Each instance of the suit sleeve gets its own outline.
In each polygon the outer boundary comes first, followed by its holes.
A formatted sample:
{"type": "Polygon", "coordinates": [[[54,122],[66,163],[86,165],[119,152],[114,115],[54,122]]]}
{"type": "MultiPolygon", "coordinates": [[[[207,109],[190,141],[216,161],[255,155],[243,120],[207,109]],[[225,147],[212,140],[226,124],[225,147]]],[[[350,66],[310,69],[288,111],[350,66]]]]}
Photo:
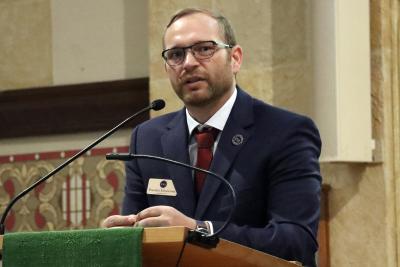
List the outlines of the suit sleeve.
{"type": "MultiPolygon", "coordinates": [[[[281,137],[273,151],[272,159],[269,159],[265,169],[270,171],[265,173],[266,185],[265,192],[267,196],[267,204],[265,212],[265,226],[240,225],[231,222],[221,234],[221,237],[288,260],[297,260],[307,266],[315,266],[315,253],[318,248],[316,238],[320,211],[319,207],[321,184],[321,179],[318,160],[320,153],[321,143],[318,131],[312,121],[304,117],[297,119],[285,133],[281,132],[281,137]]],[[[212,221],[215,230],[221,226],[223,222],[212,221]]]]}
{"type": "MultiPolygon", "coordinates": [[[[135,214],[149,206],[148,203],[146,193],[146,186],[143,182],[141,176],[141,172],[137,163],[137,160],[132,160],[125,163],[126,177],[125,192],[122,207],[122,214],[125,215],[131,214],[135,214]]],[[[138,127],[134,129],[132,134],[130,148],[130,153],[136,153],[136,145],[137,139],[138,127]]]]}

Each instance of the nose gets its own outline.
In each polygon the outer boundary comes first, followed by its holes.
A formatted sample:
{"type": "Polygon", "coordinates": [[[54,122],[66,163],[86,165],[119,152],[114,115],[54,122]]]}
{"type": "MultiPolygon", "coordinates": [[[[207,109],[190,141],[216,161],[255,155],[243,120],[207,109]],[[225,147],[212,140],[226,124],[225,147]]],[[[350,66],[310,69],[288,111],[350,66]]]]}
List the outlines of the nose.
{"type": "Polygon", "coordinates": [[[187,49],[186,52],[185,57],[183,62],[183,66],[186,68],[191,67],[198,65],[199,62],[198,61],[195,57],[191,49],[187,49]]]}

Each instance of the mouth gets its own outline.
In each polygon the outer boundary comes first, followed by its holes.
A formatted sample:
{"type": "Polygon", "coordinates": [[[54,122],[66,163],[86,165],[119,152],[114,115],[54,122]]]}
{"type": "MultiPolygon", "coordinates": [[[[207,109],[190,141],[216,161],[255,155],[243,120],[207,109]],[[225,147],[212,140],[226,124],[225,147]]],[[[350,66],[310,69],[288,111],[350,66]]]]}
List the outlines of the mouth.
{"type": "Polygon", "coordinates": [[[204,79],[200,77],[194,76],[195,77],[190,77],[185,79],[184,82],[184,84],[192,84],[202,81],[204,81],[204,79]]]}

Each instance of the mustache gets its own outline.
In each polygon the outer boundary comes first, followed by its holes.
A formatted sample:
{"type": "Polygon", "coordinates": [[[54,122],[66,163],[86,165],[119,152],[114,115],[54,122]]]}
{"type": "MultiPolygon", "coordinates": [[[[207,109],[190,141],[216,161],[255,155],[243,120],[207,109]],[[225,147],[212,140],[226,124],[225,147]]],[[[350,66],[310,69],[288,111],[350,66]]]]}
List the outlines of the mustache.
{"type": "Polygon", "coordinates": [[[208,79],[207,75],[196,73],[191,73],[193,74],[188,74],[181,77],[180,80],[181,84],[184,84],[199,81],[203,80],[207,80],[208,79]]]}

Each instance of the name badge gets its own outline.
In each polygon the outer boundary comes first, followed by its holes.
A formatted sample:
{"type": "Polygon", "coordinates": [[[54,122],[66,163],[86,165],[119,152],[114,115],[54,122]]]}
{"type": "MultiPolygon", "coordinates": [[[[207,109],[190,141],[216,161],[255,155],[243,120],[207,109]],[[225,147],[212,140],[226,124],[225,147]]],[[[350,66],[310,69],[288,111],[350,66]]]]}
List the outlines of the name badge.
{"type": "Polygon", "coordinates": [[[172,180],[170,179],[169,179],[150,178],[148,184],[147,190],[147,194],[154,195],[174,196],[178,195],[177,194],[172,180]]]}

